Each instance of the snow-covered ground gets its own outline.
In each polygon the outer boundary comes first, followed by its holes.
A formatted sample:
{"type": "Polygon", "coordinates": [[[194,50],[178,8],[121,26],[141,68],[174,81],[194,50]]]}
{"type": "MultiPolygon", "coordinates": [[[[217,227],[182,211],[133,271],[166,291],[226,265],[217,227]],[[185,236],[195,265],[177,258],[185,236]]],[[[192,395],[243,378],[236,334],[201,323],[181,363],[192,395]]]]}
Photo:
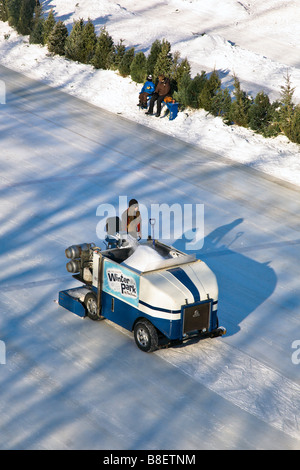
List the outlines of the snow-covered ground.
{"type": "MultiPolygon", "coordinates": [[[[230,165],[228,160],[138,125],[14,73],[0,67],[7,80],[9,103],[2,108],[0,118],[1,162],[0,337],[6,347],[6,363],[0,366],[0,449],[210,449],[227,448],[300,449],[298,413],[300,408],[299,347],[299,216],[297,211],[299,191],[273,182],[243,166],[230,165]],[[119,195],[135,196],[148,208],[150,203],[187,204],[203,202],[205,207],[205,236],[203,248],[194,253],[216,273],[219,286],[219,319],[227,329],[225,337],[158,351],[149,355],[138,350],[130,333],[106,322],[96,322],[78,317],[54,303],[59,291],[79,285],[65,269],[65,248],[71,244],[91,241],[101,244],[96,235],[98,206],[105,202],[118,206],[119,195]]],[[[185,239],[168,240],[185,251],[185,239]]],[[[147,236],[147,220],[143,221],[143,234],[147,236]]]]}
{"type": "MultiPolygon", "coordinates": [[[[300,449],[299,272],[299,149],[284,138],[266,140],[244,129],[230,128],[202,112],[182,113],[173,121],[150,119],[136,108],[138,86],[110,71],[105,72],[48,55],[45,48],[31,45],[4,24],[0,24],[0,78],[6,82],[8,104],[0,106],[0,181],[1,237],[0,260],[0,347],[0,449],[255,449],[300,449]],[[76,316],[54,304],[59,290],[75,287],[76,281],[66,272],[64,248],[75,243],[96,241],[97,207],[104,202],[117,205],[120,194],[137,197],[141,203],[193,204],[203,202],[205,206],[205,236],[203,248],[195,254],[207,263],[217,276],[220,291],[219,322],[228,329],[225,337],[158,351],[148,356],[137,349],[131,334],[106,322],[93,322],[76,316]],[[3,64],[96,105],[99,109],[4,69],[3,64]],[[242,165],[231,165],[229,159],[241,162],[295,184],[277,184],[242,165]],[[125,119],[103,112],[100,108],[121,114],[125,119]],[[116,99],[116,89],[124,100],[116,99]],[[3,364],[3,345],[7,356],[3,364]]],[[[115,40],[123,37],[127,44],[146,51],[157,37],[170,39],[173,49],[193,57],[193,72],[212,66],[224,71],[224,65],[211,62],[229,57],[225,81],[238,69],[245,87],[255,78],[255,90],[267,86],[274,97],[279,92],[283,73],[289,67],[294,86],[299,90],[297,51],[299,35],[296,25],[299,8],[295,2],[254,2],[218,1],[155,1],[151,3],[137,0],[88,2],[88,8],[78,1],[46,1],[47,10],[53,7],[58,18],[71,25],[74,18],[91,17],[99,26],[105,24],[115,40]],[[261,73],[251,75],[256,66],[261,73]]],[[[174,240],[175,246],[184,250],[184,240],[174,240]]]]}
{"type": "MultiPolygon", "coordinates": [[[[73,0],[51,0],[43,3],[47,14],[53,7],[56,18],[63,20],[70,29],[75,19],[93,19],[98,31],[104,24],[116,43],[123,38],[127,46],[134,46],[137,51],[142,50],[147,54],[154,40],[166,38],[170,41],[173,52],[177,50],[191,62],[193,74],[214,69],[219,71],[225,86],[232,86],[232,75],[236,74],[245,90],[253,95],[262,90],[268,93],[272,101],[279,97],[286,73],[290,73],[292,84],[295,88],[294,101],[300,103],[300,72],[299,68],[300,38],[298,23],[300,4],[295,1],[243,1],[230,0],[224,1],[186,0],[154,1],[149,4],[145,1],[127,0],[119,2],[94,0],[86,3],[73,0]]],[[[58,57],[49,57],[47,48],[28,44],[28,38],[18,36],[6,23],[0,23],[0,63],[73,94],[103,108],[133,120],[250,166],[297,185],[300,185],[300,155],[299,146],[291,143],[284,137],[266,139],[249,130],[235,126],[227,127],[220,118],[215,118],[202,111],[180,112],[175,121],[158,120],[147,117],[136,108],[138,93],[141,87],[127,78],[122,78],[112,71],[95,70],[90,66],[70,62],[58,57]]]]}

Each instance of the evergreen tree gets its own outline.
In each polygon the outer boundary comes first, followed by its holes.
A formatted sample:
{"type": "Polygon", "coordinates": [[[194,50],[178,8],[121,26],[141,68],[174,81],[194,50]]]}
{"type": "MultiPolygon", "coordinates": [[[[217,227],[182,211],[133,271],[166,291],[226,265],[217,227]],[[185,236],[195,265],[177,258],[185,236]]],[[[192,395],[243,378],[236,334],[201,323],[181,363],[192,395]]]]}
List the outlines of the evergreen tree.
{"type": "Polygon", "coordinates": [[[161,47],[162,47],[161,43],[159,40],[155,40],[152,44],[150,52],[147,59],[147,74],[155,75],[154,74],[154,70],[156,63],[156,62],[161,51],[161,47]]]}
{"type": "Polygon", "coordinates": [[[11,27],[17,27],[19,21],[21,4],[21,0],[7,0],[6,6],[8,22],[11,27]]]}
{"type": "Polygon", "coordinates": [[[234,123],[240,126],[247,127],[249,121],[248,116],[248,112],[251,105],[251,101],[246,93],[241,89],[239,80],[234,75],[234,96],[235,98],[231,105],[230,114],[229,119],[234,123]]]}
{"type": "Polygon", "coordinates": [[[44,44],[48,44],[49,37],[52,32],[54,28],[56,23],[54,15],[53,10],[51,9],[44,23],[43,30],[43,40],[44,44]]]}
{"type": "Polygon", "coordinates": [[[119,43],[115,46],[113,50],[112,57],[111,68],[114,70],[118,70],[122,60],[126,51],[126,47],[123,39],[120,39],[119,43]]]}
{"type": "Polygon", "coordinates": [[[156,79],[159,75],[163,75],[170,78],[171,76],[172,61],[171,46],[169,42],[167,40],[163,39],[161,46],[161,50],[157,58],[154,69],[154,79],[156,79]]]}
{"type": "Polygon", "coordinates": [[[194,78],[190,83],[187,90],[188,96],[188,105],[193,108],[196,109],[200,107],[200,103],[199,103],[202,90],[203,90],[207,80],[206,72],[202,71],[201,74],[197,74],[194,78]]]}
{"type": "Polygon", "coordinates": [[[229,113],[230,115],[231,101],[231,97],[228,88],[220,89],[222,88],[220,88],[212,99],[211,106],[211,113],[215,116],[221,116],[226,124],[229,124],[228,119],[229,113]]]}
{"type": "Polygon", "coordinates": [[[199,108],[199,98],[207,80],[206,73],[203,71],[192,79],[190,76],[189,70],[183,73],[183,74],[178,83],[178,91],[174,91],[174,98],[184,107],[190,107],[195,109],[199,108]]]}
{"type": "Polygon", "coordinates": [[[96,69],[109,69],[112,63],[114,50],[114,43],[112,38],[107,31],[105,27],[103,27],[100,32],[100,34],[97,40],[94,57],[93,56],[92,63],[96,69]]]}
{"type": "Polygon", "coordinates": [[[176,81],[177,87],[177,89],[180,85],[181,80],[184,74],[187,73],[190,75],[191,69],[190,65],[187,58],[180,60],[180,54],[177,50],[174,54],[172,67],[171,72],[171,76],[175,83],[176,81]]]}
{"type": "Polygon", "coordinates": [[[171,71],[170,82],[170,86],[171,88],[170,93],[173,97],[173,95],[175,91],[177,92],[181,78],[185,72],[190,73],[190,65],[187,59],[188,58],[183,59],[182,61],[180,58],[180,53],[179,51],[175,51],[173,56],[172,59],[171,71]]]}
{"type": "Polygon", "coordinates": [[[65,51],[66,57],[72,60],[87,64],[91,62],[94,56],[96,47],[97,39],[94,26],[90,18],[85,25],[83,18],[78,20],[79,21],[74,22],[71,32],[67,39],[66,38],[65,51]]]}
{"type": "Polygon", "coordinates": [[[180,53],[179,51],[175,51],[172,57],[172,62],[170,74],[170,78],[174,79],[175,82],[177,72],[180,62],[180,53]]]}
{"type": "Polygon", "coordinates": [[[36,0],[21,0],[20,13],[18,22],[16,26],[18,33],[24,35],[29,35],[31,31],[33,23],[33,15],[36,4],[36,0]]]}
{"type": "Polygon", "coordinates": [[[178,90],[173,93],[173,96],[176,101],[178,101],[183,108],[188,107],[190,102],[189,95],[189,91],[188,91],[191,85],[192,80],[188,71],[187,71],[182,74],[182,75],[179,82],[178,83],[178,90]]]}
{"type": "Polygon", "coordinates": [[[199,101],[199,106],[209,112],[211,111],[212,107],[212,101],[215,96],[221,85],[221,81],[218,75],[217,71],[214,70],[204,84],[202,91],[200,92],[199,101]]]}
{"type": "Polygon", "coordinates": [[[82,18],[73,23],[72,29],[69,36],[67,38],[65,44],[65,57],[74,61],[83,62],[84,56],[84,33],[83,35],[84,27],[84,22],[82,18]]]}
{"type": "Polygon", "coordinates": [[[268,131],[269,127],[273,117],[272,108],[269,98],[264,92],[259,92],[256,96],[252,105],[249,110],[249,124],[250,128],[257,132],[262,133],[264,136],[268,131]]]}
{"type": "Polygon", "coordinates": [[[279,124],[280,122],[280,117],[281,103],[278,101],[274,101],[276,102],[271,103],[271,115],[272,117],[269,126],[265,131],[264,134],[266,137],[270,137],[279,135],[281,133],[281,129],[279,124]]]}
{"type": "Polygon", "coordinates": [[[134,48],[127,49],[121,61],[119,68],[119,72],[121,76],[125,77],[129,75],[130,75],[130,69],[132,62],[134,58],[134,48]]]}
{"type": "Polygon", "coordinates": [[[87,22],[84,26],[83,31],[83,41],[82,62],[87,64],[91,62],[95,53],[96,44],[97,42],[97,38],[94,25],[90,19],[89,18],[87,22]]]}
{"type": "Polygon", "coordinates": [[[142,52],[138,52],[135,56],[131,64],[130,69],[130,73],[131,77],[135,82],[140,83],[144,82],[145,79],[147,75],[147,60],[145,54],[142,52]]]}
{"type": "Polygon", "coordinates": [[[53,53],[56,54],[63,56],[65,53],[65,43],[68,36],[68,32],[67,28],[63,22],[62,21],[58,21],[55,25],[48,39],[48,50],[53,53]]]}
{"type": "Polygon", "coordinates": [[[285,85],[281,87],[281,105],[279,115],[279,125],[283,133],[290,139],[292,135],[293,117],[295,106],[293,101],[293,97],[295,88],[292,87],[289,73],[286,74],[285,81],[285,85]]]}
{"type": "Polygon", "coordinates": [[[31,33],[30,34],[29,42],[33,44],[44,44],[44,25],[45,21],[43,15],[42,7],[43,6],[39,5],[35,7],[33,24],[31,33]]]}
{"type": "Polygon", "coordinates": [[[0,0],[0,21],[6,22],[8,19],[7,4],[6,0],[0,0]]]}
{"type": "Polygon", "coordinates": [[[291,139],[294,142],[298,144],[300,144],[300,105],[297,105],[294,109],[293,117],[292,120],[291,139]]]}

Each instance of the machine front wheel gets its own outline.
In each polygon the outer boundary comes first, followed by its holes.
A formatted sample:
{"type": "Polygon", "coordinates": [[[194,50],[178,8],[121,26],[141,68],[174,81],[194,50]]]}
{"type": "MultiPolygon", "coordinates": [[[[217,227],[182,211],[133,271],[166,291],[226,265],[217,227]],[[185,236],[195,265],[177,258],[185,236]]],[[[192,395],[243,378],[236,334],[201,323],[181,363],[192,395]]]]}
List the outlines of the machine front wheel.
{"type": "Polygon", "coordinates": [[[89,293],[87,293],[84,299],[84,304],[89,318],[95,321],[100,319],[100,318],[97,312],[97,299],[95,294],[91,292],[89,293]]]}
{"type": "Polygon", "coordinates": [[[152,352],[157,349],[158,345],[158,336],[156,328],[147,320],[139,320],[136,324],[134,328],[134,336],[136,344],[138,348],[145,352],[152,352]]]}

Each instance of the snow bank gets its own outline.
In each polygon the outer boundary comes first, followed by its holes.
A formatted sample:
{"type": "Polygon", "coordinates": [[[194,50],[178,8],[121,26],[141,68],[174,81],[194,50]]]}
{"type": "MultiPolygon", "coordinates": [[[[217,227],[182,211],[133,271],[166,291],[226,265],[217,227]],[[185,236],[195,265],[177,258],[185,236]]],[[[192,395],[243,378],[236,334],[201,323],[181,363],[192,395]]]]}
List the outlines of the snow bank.
{"type": "MultiPolygon", "coordinates": [[[[116,43],[122,38],[127,46],[135,46],[136,51],[143,50],[147,53],[155,39],[167,38],[171,43],[173,52],[177,50],[191,62],[193,74],[216,67],[226,86],[232,86],[232,75],[236,73],[244,90],[254,95],[263,89],[273,100],[277,99],[284,81],[284,76],[288,69],[295,89],[295,102],[300,102],[300,71],[298,66],[300,33],[296,20],[300,5],[293,1],[288,3],[277,0],[262,3],[256,1],[238,2],[231,0],[221,3],[216,0],[209,2],[201,0],[194,1],[176,0],[156,3],[145,9],[133,0],[120,3],[109,1],[91,1],[87,6],[75,0],[43,2],[46,13],[53,7],[56,18],[64,21],[71,28],[73,21],[81,17],[93,20],[98,31],[104,24],[116,43]],[[279,31],[285,31],[285,35],[279,35],[279,31]],[[280,61],[275,59],[280,53],[280,61]]],[[[90,66],[69,61],[57,56],[53,57],[49,54],[47,48],[36,45],[29,45],[28,38],[20,36],[5,23],[0,22],[0,63],[67,92],[114,113],[178,138],[296,185],[300,185],[300,150],[298,145],[291,143],[283,136],[266,139],[250,130],[236,126],[226,126],[220,118],[214,118],[201,110],[180,112],[174,121],[148,117],[136,107],[141,86],[133,82],[128,78],[123,78],[113,71],[97,70],[90,66]]]]}

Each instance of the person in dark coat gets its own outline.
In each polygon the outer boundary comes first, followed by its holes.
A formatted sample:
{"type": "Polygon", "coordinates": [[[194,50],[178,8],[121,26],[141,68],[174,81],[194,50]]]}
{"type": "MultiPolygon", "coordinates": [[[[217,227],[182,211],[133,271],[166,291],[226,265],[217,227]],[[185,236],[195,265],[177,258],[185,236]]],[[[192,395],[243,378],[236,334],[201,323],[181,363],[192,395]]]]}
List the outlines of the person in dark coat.
{"type": "Polygon", "coordinates": [[[158,83],[156,87],[155,91],[150,100],[149,110],[145,113],[148,115],[153,115],[153,110],[155,102],[157,101],[157,111],[155,115],[157,117],[159,117],[161,112],[161,106],[162,102],[167,95],[169,94],[170,90],[170,80],[163,75],[158,76],[158,83]]]}
{"type": "Polygon", "coordinates": [[[132,199],[129,201],[129,205],[128,209],[123,212],[122,217],[122,230],[129,234],[136,239],[140,239],[142,235],[141,220],[141,214],[140,214],[138,201],[136,199],[132,199]]]}
{"type": "Polygon", "coordinates": [[[139,102],[138,106],[139,106],[143,109],[147,108],[147,103],[148,97],[152,95],[154,93],[155,89],[155,85],[152,80],[152,75],[148,75],[145,83],[143,86],[139,95],[139,102]]]}

